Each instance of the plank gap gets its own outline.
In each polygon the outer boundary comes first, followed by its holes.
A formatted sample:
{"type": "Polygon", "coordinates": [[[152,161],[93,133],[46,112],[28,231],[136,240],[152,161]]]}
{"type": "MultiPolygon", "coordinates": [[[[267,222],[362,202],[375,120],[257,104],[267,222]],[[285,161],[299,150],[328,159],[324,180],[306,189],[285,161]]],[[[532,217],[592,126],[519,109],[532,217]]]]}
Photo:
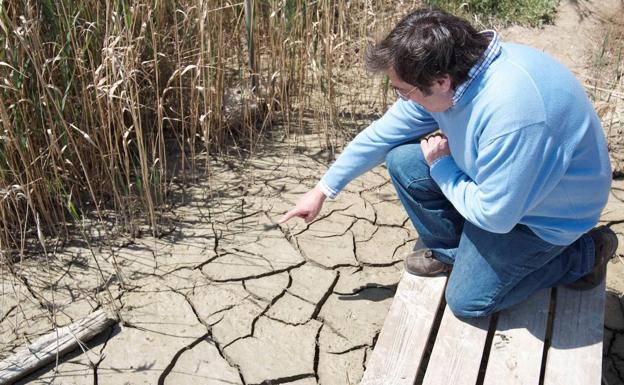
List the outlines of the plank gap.
{"type": "Polygon", "coordinates": [[[437,336],[442,320],[444,312],[446,307],[446,303],[445,296],[443,295],[435,315],[434,321],[431,332],[428,339],[423,356],[419,365],[417,375],[413,385],[423,385],[424,378],[437,336]]]}
{"type": "Polygon", "coordinates": [[[555,286],[551,291],[551,295],[550,299],[549,308],[548,318],[545,335],[543,347],[542,358],[539,380],[538,385],[544,385],[545,371],[547,360],[548,350],[550,349],[553,331],[554,319],[555,315],[556,303],[557,288],[555,286]]]}
{"type": "Polygon", "coordinates": [[[499,313],[497,312],[491,316],[490,323],[485,343],[482,357],[476,382],[476,385],[483,385],[485,377],[487,365],[492,345],[498,322],[499,313]]]}

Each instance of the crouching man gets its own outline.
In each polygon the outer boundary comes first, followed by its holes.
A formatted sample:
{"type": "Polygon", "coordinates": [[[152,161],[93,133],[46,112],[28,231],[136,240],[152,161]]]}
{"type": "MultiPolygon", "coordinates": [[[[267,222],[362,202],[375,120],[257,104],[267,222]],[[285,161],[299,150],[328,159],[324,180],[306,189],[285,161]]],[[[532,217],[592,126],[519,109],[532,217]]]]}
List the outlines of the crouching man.
{"type": "Polygon", "coordinates": [[[281,224],[296,216],[309,222],[317,216],[326,197],[334,198],[343,187],[356,177],[385,161],[398,195],[425,248],[416,248],[405,260],[406,270],[413,274],[427,276],[451,272],[445,293],[448,305],[456,315],[467,317],[484,316],[519,303],[537,290],[562,285],[584,290],[593,287],[604,279],[607,263],[617,249],[617,236],[607,227],[594,228],[607,201],[612,175],[605,139],[600,122],[583,88],[568,69],[544,53],[526,46],[501,42],[495,31],[477,32],[467,21],[437,9],[419,9],[403,18],[388,36],[367,52],[366,63],[369,71],[387,74],[398,98],[393,106],[352,141],[315,187],[301,198],[296,206],[280,219],[281,224]]]}

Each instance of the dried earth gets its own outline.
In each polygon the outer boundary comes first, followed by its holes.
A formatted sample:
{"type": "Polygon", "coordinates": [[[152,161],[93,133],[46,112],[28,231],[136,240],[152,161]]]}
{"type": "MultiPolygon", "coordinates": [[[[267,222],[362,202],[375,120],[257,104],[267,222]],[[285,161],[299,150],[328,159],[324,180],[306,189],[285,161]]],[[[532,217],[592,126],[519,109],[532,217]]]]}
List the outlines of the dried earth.
{"type": "MultiPolygon", "coordinates": [[[[299,196],[313,186],[330,161],[328,154],[311,144],[319,141],[314,137],[299,136],[307,146],[271,142],[250,161],[225,160],[211,162],[211,176],[174,184],[176,226],[161,238],[145,237],[119,242],[116,246],[92,247],[83,242],[49,252],[50,258],[28,259],[11,267],[1,265],[0,334],[2,359],[53,329],[53,324],[64,325],[101,307],[119,315],[120,323],[91,342],[83,355],[80,350],[60,359],[59,363],[40,370],[19,383],[44,384],[243,384],[343,385],[358,384],[391,302],[402,270],[402,259],[417,237],[393,190],[383,165],[350,184],[337,200],[328,201],[320,218],[309,226],[297,221],[281,228],[274,221],[295,203],[299,196]]],[[[504,38],[536,45],[554,54],[582,76],[602,20],[621,6],[619,0],[600,2],[601,11],[608,4],[606,17],[596,10],[597,2],[573,1],[562,3],[556,25],[537,30],[516,27],[503,31],[504,38]],[[566,43],[552,36],[572,36],[566,43]]],[[[624,262],[624,180],[617,180],[602,218],[620,237],[618,256],[608,269],[608,289],[604,347],[604,384],[624,384],[624,262]]]]}

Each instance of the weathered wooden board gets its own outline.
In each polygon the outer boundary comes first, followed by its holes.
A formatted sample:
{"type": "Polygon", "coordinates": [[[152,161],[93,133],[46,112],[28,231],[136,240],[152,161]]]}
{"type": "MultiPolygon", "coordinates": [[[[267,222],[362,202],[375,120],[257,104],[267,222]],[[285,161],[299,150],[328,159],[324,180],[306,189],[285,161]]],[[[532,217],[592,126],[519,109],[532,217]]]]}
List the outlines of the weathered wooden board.
{"type": "Polygon", "coordinates": [[[37,340],[27,348],[0,362],[0,384],[8,384],[13,382],[39,368],[54,361],[56,357],[69,352],[106,329],[116,321],[109,317],[104,310],[99,310],[86,317],[81,319],[70,325],[58,329],[42,337],[37,340]]]}
{"type": "Polygon", "coordinates": [[[447,277],[443,276],[435,277],[418,277],[408,273],[404,273],[374,350],[368,362],[366,371],[360,385],[379,385],[383,384],[402,385],[413,385],[422,356],[435,319],[436,313],[444,294],[444,288],[447,277]]]}
{"type": "MultiPolygon", "coordinates": [[[[404,273],[392,305],[381,332],[379,340],[371,357],[361,385],[413,385],[419,369],[443,294],[446,277],[422,278],[404,273]]],[[[560,286],[557,290],[551,342],[546,359],[544,385],[599,385],[601,381],[602,347],[604,320],[605,286],[604,282],[596,288],[586,291],[575,291],[560,286]]],[[[513,385],[538,385],[543,364],[543,351],[549,319],[549,313],[552,289],[547,289],[536,293],[523,303],[500,313],[488,358],[483,385],[491,385],[503,383],[513,385]]],[[[423,381],[423,385],[454,384],[476,384],[485,348],[490,317],[472,319],[456,318],[446,306],[423,381]]]]}
{"type": "Polygon", "coordinates": [[[551,289],[545,289],[534,294],[526,301],[510,309],[500,312],[490,352],[484,381],[484,385],[500,385],[503,378],[506,385],[537,385],[539,381],[545,336],[547,328],[551,289]]]}
{"type": "Polygon", "coordinates": [[[600,385],[602,369],[602,352],[605,298],[605,286],[604,282],[591,290],[583,291],[572,290],[562,287],[557,288],[556,306],[551,345],[547,354],[544,385],[600,385]]]}
{"type": "Polygon", "coordinates": [[[487,336],[490,317],[468,318],[457,318],[447,306],[444,313],[422,385],[435,385],[444,384],[451,385],[458,384],[475,385],[487,336]]]}

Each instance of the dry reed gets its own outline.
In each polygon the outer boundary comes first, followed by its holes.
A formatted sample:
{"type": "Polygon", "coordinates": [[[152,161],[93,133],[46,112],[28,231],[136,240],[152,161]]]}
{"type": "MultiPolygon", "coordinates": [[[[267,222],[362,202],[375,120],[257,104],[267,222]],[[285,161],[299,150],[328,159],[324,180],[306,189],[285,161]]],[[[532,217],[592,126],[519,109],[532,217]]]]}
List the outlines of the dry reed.
{"type": "Polygon", "coordinates": [[[367,94],[385,92],[376,80],[366,80],[355,67],[375,31],[384,30],[396,19],[395,7],[410,9],[419,2],[388,4],[376,2],[277,0],[247,1],[248,13],[245,18],[244,4],[221,0],[180,1],[160,0],[127,1],[0,0],[0,248],[5,256],[22,255],[34,238],[36,218],[46,239],[66,238],[76,224],[109,223],[113,229],[131,232],[144,221],[158,235],[172,175],[176,172],[210,172],[195,169],[200,152],[206,155],[206,166],[217,148],[252,150],[259,139],[276,121],[289,132],[293,126],[302,127],[306,118],[318,121],[322,143],[333,148],[343,121],[353,120],[359,103],[365,103],[367,94]],[[355,98],[352,90],[361,90],[355,98]]]}

